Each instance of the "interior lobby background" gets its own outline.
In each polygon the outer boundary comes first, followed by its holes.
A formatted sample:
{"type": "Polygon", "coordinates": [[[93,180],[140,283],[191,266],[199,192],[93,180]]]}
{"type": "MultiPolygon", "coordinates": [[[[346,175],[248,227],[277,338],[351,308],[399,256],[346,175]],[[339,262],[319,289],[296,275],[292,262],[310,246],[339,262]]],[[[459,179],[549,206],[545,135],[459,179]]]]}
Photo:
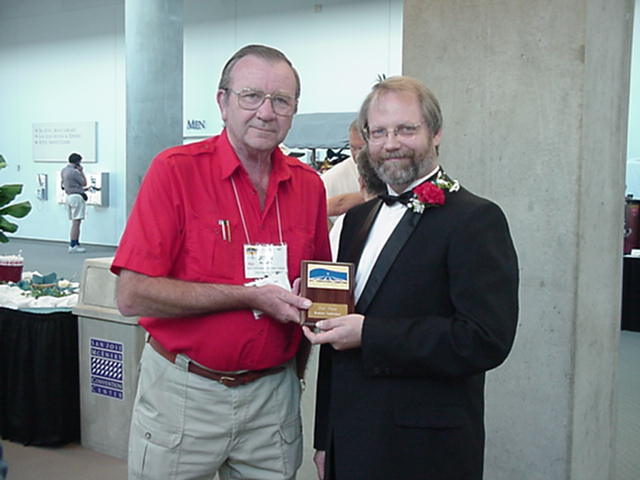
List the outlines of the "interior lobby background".
{"type": "MultiPolygon", "coordinates": [[[[9,164],[0,174],[2,183],[24,183],[22,199],[31,201],[34,210],[20,222],[18,237],[65,241],[69,233],[64,208],[55,201],[55,190],[59,171],[66,163],[37,163],[32,160],[32,123],[97,121],[97,162],[84,165],[87,172],[109,172],[109,207],[89,207],[82,234],[84,244],[116,245],[126,222],[126,208],[124,202],[126,149],[124,0],[3,0],[0,4],[0,104],[4,113],[0,118],[0,152],[9,164]],[[36,199],[36,178],[41,172],[48,175],[48,201],[36,199]]],[[[264,43],[283,50],[300,72],[302,87],[299,113],[356,111],[379,74],[396,75],[401,73],[402,25],[402,0],[330,0],[321,2],[293,0],[264,1],[186,0],[184,4],[184,134],[189,135],[185,123],[190,119],[205,120],[206,128],[199,135],[219,133],[222,125],[215,100],[216,87],[224,62],[241,46],[251,43],[264,43]]]]}

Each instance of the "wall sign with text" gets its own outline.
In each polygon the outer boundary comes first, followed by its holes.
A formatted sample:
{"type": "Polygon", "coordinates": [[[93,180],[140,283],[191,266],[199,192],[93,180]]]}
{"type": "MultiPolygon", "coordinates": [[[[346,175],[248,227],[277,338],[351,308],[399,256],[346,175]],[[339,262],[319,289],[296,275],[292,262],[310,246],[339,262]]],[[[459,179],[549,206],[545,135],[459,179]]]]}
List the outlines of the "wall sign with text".
{"type": "Polygon", "coordinates": [[[197,118],[195,119],[186,119],[184,124],[183,135],[184,138],[200,139],[208,137],[213,135],[212,130],[214,123],[204,118],[197,118]]]}
{"type": "Polygon", "coordinates": [[[75,152],[82,156],[85,163],[93,163],[97,161],[96,146],[97,122],[50,122],[48,123],[33,123],[32,128],[32,143],[33,161],[38,162],[67,162],[70,154],[75,152]]]}

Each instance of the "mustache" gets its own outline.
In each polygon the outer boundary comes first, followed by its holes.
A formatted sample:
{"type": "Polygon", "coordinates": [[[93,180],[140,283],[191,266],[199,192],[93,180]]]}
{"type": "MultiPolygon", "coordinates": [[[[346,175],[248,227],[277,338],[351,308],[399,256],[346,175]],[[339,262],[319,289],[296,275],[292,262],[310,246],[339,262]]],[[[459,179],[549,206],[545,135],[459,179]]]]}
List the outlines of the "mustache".
{"type": "Polygon", "coordinates": [[[384,160],[391,158],[405,158],[412,159],[415,157],[415,153],[411,150],[401,150],[399,151],[391,152],[389,153],[385,152],[380,155],[380,158],[384,160]]]}

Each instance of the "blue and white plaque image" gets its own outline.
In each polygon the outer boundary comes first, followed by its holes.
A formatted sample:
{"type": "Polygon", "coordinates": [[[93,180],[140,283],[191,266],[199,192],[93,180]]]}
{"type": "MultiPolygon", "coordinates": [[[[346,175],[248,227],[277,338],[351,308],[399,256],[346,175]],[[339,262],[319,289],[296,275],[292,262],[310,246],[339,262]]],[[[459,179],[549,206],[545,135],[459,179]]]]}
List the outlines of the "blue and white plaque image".
{"type": "Polygon", "coordinates": [[[341,265],[334,265],[326,263],[327,264],[309,264],[307,272],[307,284],[308,288],[316,288],[340,290],[349,290],[349,266],[341,265]]]}

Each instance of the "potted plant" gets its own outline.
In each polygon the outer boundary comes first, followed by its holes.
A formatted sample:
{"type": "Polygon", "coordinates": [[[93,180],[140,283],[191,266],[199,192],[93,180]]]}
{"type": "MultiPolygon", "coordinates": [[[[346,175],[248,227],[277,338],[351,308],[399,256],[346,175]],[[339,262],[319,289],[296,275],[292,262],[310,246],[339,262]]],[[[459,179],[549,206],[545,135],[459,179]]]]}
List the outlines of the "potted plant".
{"type": "MultiPolygon", "coordinates": [[[[3,232],[13,233],[17,231],[18,225],[7,220],[4,216],[10,216],[16,218],[23,218],[30,212],[32,207],[29,201],[25,201],[11,204],[15,197],[22,192],[23,185],[19,184],[5,184],[0,187],[0,242],[6,243],[10,240],[3,232]]],[[[3,156],[0,154],[0,169],[5,168],[7,164],[3,156]]]]}

